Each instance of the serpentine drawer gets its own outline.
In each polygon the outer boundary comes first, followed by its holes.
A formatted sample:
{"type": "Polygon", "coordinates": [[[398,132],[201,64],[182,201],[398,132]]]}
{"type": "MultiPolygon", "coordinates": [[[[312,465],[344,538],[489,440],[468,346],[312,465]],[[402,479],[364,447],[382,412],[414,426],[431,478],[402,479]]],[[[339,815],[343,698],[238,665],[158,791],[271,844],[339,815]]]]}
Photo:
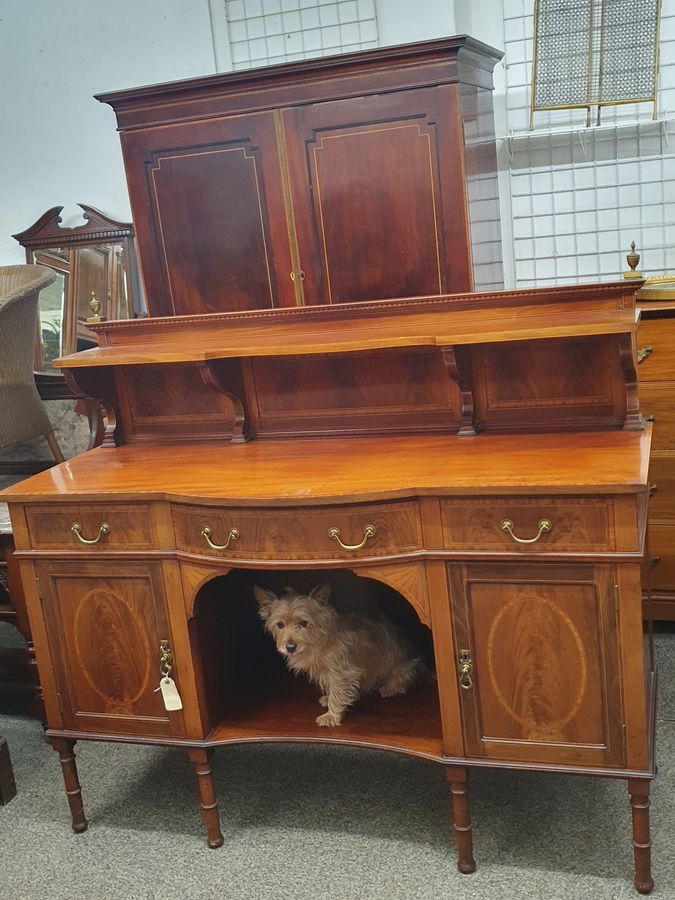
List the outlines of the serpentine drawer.
{"type": "Polygon", "coordinates": [[[384,504],[362,504],[345,507],[314,507],[274,509],[232,508],[225,510],[215,507],[174,505],[172,509],[178,550],[228,558],[335,559],[376,556],[421,550],[423,545],[419,508],[414,500],[384,504]]]}
{"type": "Polygon", "coordinates": [[[489,497],[450,499],[442,502],[443,541],[447,549],[458,550],[530,552],[609,552],[617,549],[614,502],[607,498],[544,497],[509,499],[489,497]]]}
{"type": "Polygon", "coordinates": [[[156,534],[151,506],[141,504],[72,503],[62,503],[57,505],[27,505],[25,509],[26,521],[32,549],[41,550],[66,550],[88,552],[98,552],[108,550],[136,550],[151,549],[157,546],[156,534]]]}

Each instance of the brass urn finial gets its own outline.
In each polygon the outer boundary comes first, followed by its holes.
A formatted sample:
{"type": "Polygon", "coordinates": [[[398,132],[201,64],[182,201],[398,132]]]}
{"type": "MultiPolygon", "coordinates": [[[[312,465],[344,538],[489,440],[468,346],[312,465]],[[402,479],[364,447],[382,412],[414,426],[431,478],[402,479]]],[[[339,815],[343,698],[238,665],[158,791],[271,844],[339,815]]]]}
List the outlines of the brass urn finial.
{"type": "Polygon", "coordinates": [[[89,306],[92,311],[92,315],[85,320],[89,323],[95,323],[101,321],[100,310],[101,305],[100,301],[96,298],[94,290],[91,293],[91,298],[89,302],[89,306]]]}
{"type": "Polygon", "coordinates": [[[635,270],[640,260],[640,254],[637,253],[635,249],[635,244],[634,240],[631,244],[631,249],[626,258],[628,264],[630,268],[630,271],[624,273],[624,279],[642,279],[642,274],[635,270]]]}

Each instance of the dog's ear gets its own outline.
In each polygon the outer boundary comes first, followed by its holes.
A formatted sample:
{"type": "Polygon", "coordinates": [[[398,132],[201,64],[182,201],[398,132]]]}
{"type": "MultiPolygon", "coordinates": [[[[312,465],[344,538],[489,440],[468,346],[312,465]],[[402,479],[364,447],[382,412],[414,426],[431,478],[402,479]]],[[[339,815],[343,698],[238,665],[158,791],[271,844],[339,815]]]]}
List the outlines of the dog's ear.
{"type": "Polygon", "coordinates": [[[322,603],[327,603],[329,599],[331,588],[327,581],[316,586],[310,591],[309,596],[312,599],[322,603]]]}
{"type": "Polygon", "coordinates": [[[255,598],[259,606],[259,613],[263,620],[267,619],[270,613],[272,604],[278,600],[277,596],[269,590],[256,585],[254,588],[254,592],[255,598]]]}

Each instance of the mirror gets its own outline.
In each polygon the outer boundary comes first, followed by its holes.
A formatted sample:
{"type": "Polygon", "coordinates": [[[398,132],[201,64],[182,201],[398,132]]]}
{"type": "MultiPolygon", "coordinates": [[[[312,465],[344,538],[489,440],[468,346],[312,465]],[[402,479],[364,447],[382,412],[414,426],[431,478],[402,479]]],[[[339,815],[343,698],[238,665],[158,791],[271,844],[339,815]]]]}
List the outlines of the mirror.
{"type": "Polygon", "coordinates": [[[108,319],[123,319],[146,315],[136,255],[132,225],[110,219],[94,208],[78,203],[83,212],[84,225],[67,228],[61,227],[61,206],[46,211],[30,228],[13,236],[26,249],[26,262],[46,265],[57,273],[56,281],[40,293],[37,336],[34,366],[36,372],[54,373],[53,360],[60,356],[97,346],[96,336],[87,326],[87,320],[108,319]]]}

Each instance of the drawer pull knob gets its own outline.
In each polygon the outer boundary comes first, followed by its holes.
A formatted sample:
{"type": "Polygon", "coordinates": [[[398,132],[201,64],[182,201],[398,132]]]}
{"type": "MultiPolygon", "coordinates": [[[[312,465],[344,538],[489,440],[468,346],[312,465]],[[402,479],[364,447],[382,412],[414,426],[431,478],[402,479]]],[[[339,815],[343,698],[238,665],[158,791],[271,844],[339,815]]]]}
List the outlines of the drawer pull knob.
{"type": "Polygon", "coordinates": [[[81,524],[76,522],[72,524],[70,531],[81,543],[89,545],[96,544],[100,541],[103,535],[107,535],[110,531],[110,526],[107,522],[103,522],[99,527],[98,535],[92,539],[88,539],[82,536],[81,532],[82,528],[81,524]]]}
{"type": "Polygon", "coordinates": [[[460,651],[460,657],[459,676],[460,686],[465,690],[470,690],[473,686],[472,674],[473,668],[470,651],[465,649],[460,651]]]}
{"type": "Polygon", "coordinates": [[[336,526],[329,529],[328,534],[329,538],[336,540],[339,545],[343,550],[350,551],[358,551],[365,547],[368,541],[376,532],[376,527],[371,524],[366,524],[363,529],[363,538],[360,543],[354,545],[350,545],[343,543],[340,537],[340,531],[336,526]]]}
{"type": "Polygon", "coordinates": [[[205,540],[207,544],[211,549],[219,551],[227,550],[229,547],[231,542],[239,539],[240,533],[238,529],[233,527],[229,531],[227,541],[222,545],[215,544],[211,539],[211,530],[208,526],[204,526],[201,532],[201,535],[205,540]]]}
{"type": "Polygon", "coordinates": [[[642,363],[653,351],[653,347],[645,347],[638,350],[637,353],[637,360],[638,364],[642,363]]]}
{"type": "Polygon", "coordinates": [[[657,491],[657,484],[655,483],[650,483],[648,487],[649,497],[653,496],[657,491]]]}
{"type": "Polygon", "coordinates": [[[552,524],[550,520],[546,519],[539,520],[538,525],[538,532],[535,537],[526,539],[516,536],[513,530],[513,521],[506,519],[501,521],[500,526],[503,531],[509,534],[514,541],[520,544],[532,544],[538,541],[544,533],[549,532],[552,528],[552,524]]]}

